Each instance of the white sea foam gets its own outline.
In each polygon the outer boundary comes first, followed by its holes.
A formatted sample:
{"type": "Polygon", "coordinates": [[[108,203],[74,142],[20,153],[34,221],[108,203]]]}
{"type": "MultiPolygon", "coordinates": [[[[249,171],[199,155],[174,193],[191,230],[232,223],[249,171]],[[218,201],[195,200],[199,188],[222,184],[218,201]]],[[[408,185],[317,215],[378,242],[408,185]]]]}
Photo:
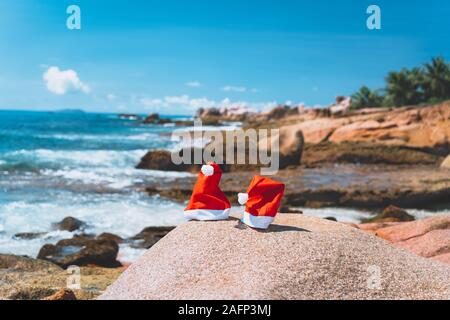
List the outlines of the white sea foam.
{"type": "Polygon", "coordinates": [[[21,150],[7,153],[5,157],[15,158],[20,157],[25,158],[33,162],[38,162],[53,163],[61,165],[76,166],[76,167],[87,166],[120,167],[133,166],[138,163],[139,159],[144,156],[147,150],[114,151],[110,150],[87,150],[81,151],[73,150],[59,150],[38,149],[34,150],[21,150]]]}
{"type": "MultiPolygon", "coordinates": [[[[302,210],[305,215],[318,217],[320,218],[333,217],[337,219],[338,221],[343,222],[359,223],[365,219],[369,219],[374,217],[375,213],[364,210],[351,209],[347,208],[322,208],[316,209],[299,207],[298,209],[302,210]]],[[[431,211],[429,210],[407,209],[407,212],[413,216],[417,219],[421,219],[433,216],[441,215],[446,214],[450,214],[450,210],[431,211]]]]}
{"type": "Polygon", "coordinates": [[[73,141],[82,140],[107,141],[113,141],[136,140],[143,140],[143,141],[152,139],[159,138],[159,135],[155,133],[145,132],[145,133],[133,135],[133,134],[129,135],[125,134],[120,135],[116,134],[106,135],[81,134],[43,134],[37,135],[38,138],[53,139],[73,141]]]}
{"type": "Polygon", "coordinates": [[[207,126],[209,125],[193,127],[194,126],[177,129],[177,131],[189,132],[200,131],[231,131],[239,129],[241,127],[241,123],[231,123],[226,125],[220,126],[207,126]]]}
{"type": "Polygon", "coordinates": [[[132,168],[85,168],[75,169],[65,168],[67,169],[55,170],[48,170],[50,169],[41,170],[41,174],[54,177],[63,178],[68,180],[79,181],[85,184],[96,184],[105,185],[115,189],[120,189],[132,186],[141,183],[145,180],[164,179],[165,182],[177,178],[188,177],[193,174],[186,172],[172,172],[152,170],[139,170],[132,168]]]}
{"type": "Polygon", "coordinates": [[[182,214],[183,206],[139,193],[128,194],[83,195],[77,194],[56,196],[48,199],[44,202],[39,203],[23,201],[12,202],[5,204],[0,204],[0,225],[4,229],[0,236],[0,246],[2,253],[24,254],[35,257],[41,246],[47,243],[55,243],[60,239],[73,237],[73,233],[62,231],[52,231],[43,238],[28,240],[13,239],[13,234],[20,232],[46,232],[51,230],[51,225],[67,216],[72,216],[88,223],[88,227],[84,232],[98,234],[105,232],[111,232],[123,237],[129,237],[141,231],[146,226],[167,226],[176,225],[182,221],[182,214]]]}
{"type": "Polygon", "coordinates": [[[446,209],[437,211],[433,211],[417,209],[406,209],[406,211],[417,219],[421,219],[433,216],[440,215],[450,215],[450,209],[446,209]]]}

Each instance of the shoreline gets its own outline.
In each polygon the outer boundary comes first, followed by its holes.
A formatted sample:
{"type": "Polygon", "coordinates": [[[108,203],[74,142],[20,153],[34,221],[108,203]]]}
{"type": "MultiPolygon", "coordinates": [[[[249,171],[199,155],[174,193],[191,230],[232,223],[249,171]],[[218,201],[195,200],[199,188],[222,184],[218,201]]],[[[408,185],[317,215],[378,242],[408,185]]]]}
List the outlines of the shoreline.
{"type": "MultiPolygon", "coordinates": [[[[317,168],[293,168],[280,171],[276,178],[287,185],[282,207],[296,207],[300,206],[312,208],[341,207],[376,211],[392,204],[401,207],[411,209],[427,209],[431,210],[450,209],[450,177],[447,170],[425,165],[413,167],[407,166],[379,165],[351,165],[346,164],[337,166],[330,165],[317,168]]],[[[189,177],[175,179],[174,185],[178,187],[166,186],[161,186],[156,183],[147,183],[144,190],[150,195],[156,195],[176,201],[183,202],[189,197],[196,179],[196,175],[189,177]]],[[[232,172],[222,174],[221,188],[229,198],[231,202],[237,204],[237,193],[244,192],[243,188],[256,172],[232,172]]]]}

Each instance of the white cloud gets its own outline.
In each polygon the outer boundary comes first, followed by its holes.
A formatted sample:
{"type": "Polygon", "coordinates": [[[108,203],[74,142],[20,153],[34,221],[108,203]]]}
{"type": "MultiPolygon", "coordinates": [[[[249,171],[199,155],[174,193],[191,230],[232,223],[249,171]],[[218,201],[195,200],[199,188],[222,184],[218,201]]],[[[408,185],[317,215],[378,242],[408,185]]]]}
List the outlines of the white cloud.
{"type": "Polygon", "coordinates": [[[247,88],[238,86],[231,86],[229,85],[222,88],[222,90],[226,92],[246,92],[247,90],[247,88]]]}
{"type": "Polygon", "coordinates": [[[62,71],[57,66],[52,66],[45,71],[43,75],[43,79],[46,83],[47,89],[51,92],[58,95],[63,95],[71,91],[79,91],[87,94],[91,92],[90,87],[82,82],[75,71],[70,69],[62,71]]]}
{"type": "Polygon", "coordinates": [[[167,96],[163,98],[143,98],[139,100],[140,104],[147,108],[152,110],[164,108],[171,108],[173,107],[186,110],[194,111],[200,108],[228,108],[237,106],[246,107],[259,110],[267,110],[272,108],[278,104],[276,101],[262,102],[233,101],[228,98],[218,101],[209,99],[205,97],[199,98],[192,98],[187,95],[181,95],[179,96],[167,96]]]}
{"type": "Polygon", "coordinates": [[[186,86],[196,88],[201,87],[204,85],[198,81],[190,81],[186,83],[186,86]]]}
{"type": "Polygon", "coordinates": [[[115,94],[111,93],[110,93],[106,95],[107,100],[111,102],[115,100],[116,100],[117,96],[115,94]]]}

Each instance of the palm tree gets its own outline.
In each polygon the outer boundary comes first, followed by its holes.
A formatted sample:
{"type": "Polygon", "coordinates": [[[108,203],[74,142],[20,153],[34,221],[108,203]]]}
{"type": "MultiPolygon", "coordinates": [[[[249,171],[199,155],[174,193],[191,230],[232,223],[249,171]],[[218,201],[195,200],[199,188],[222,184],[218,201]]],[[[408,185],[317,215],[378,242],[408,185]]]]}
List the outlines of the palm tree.
{"type": "Polygon", "coordinates": [[[425,96],[427,100],[434,99],[438,100],[442,100],[450,98],[450,66],[445,61],[443,57],[438,57],[432,59],[431,63],[424,65],[425,71],[423,82],[424,92],[425,90],[425,96]]]}
{"type": "Polygon", "coordinates": [[[410,70],[404,68],[399,72],[390,72],[386,78],[387,85],[386,92],[387,90],[386,104],[392,106],[400,106],[418,104],[423,101],[423,93],[421,87],[423,80],[423,72],[421,69],[417,68],[410,70]]]}
{"type": "Polygon", "coordinates": [[[359,89],[359,91],[352,95],[352,109],[356,109],[378,107],[382,106],[383,98],[377,91],[373,91],[371,90],[366,86],[364,86],[359,89]]]}

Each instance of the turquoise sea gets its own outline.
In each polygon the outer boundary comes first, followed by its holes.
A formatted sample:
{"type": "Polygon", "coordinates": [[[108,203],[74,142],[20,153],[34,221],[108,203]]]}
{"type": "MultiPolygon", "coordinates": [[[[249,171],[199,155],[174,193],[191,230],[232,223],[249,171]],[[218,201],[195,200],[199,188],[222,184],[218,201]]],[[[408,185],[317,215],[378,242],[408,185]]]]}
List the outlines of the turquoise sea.
{"type": "MultiPolygon", "coordinates": [[[[151,149],[173,149],[177,142],[171,140],[170,132],[174,129],[169,125],[144,125],[136,121],[121,119],[117,114],[99,114],[76,111],[46,112],[11,111],[0,111],[0,253],[24,254],[35,257],[43,243],[53,243],[63,238],[72,237],[69,232],[53,231],[43,238],[32,240],[20,240],[14,238],[14,234],[21,232],[38,232],[50,230],[52,223],[60,220],[67,216],[74,216],[88,223],[87,233],[112,232],[124,237],[134,235],[146,226],[156,225],[174,225],[180,222],[182,206],[156,197],[151,197],[137,190],[147,182],[155,178],[162,183],[169,183],[176,177],[189,174],[185,173],[139,170],[133,169],[144,154],[151,149]]],[[[123,246],[120,253],[125,260],[140,253],[123,246]]]]}

